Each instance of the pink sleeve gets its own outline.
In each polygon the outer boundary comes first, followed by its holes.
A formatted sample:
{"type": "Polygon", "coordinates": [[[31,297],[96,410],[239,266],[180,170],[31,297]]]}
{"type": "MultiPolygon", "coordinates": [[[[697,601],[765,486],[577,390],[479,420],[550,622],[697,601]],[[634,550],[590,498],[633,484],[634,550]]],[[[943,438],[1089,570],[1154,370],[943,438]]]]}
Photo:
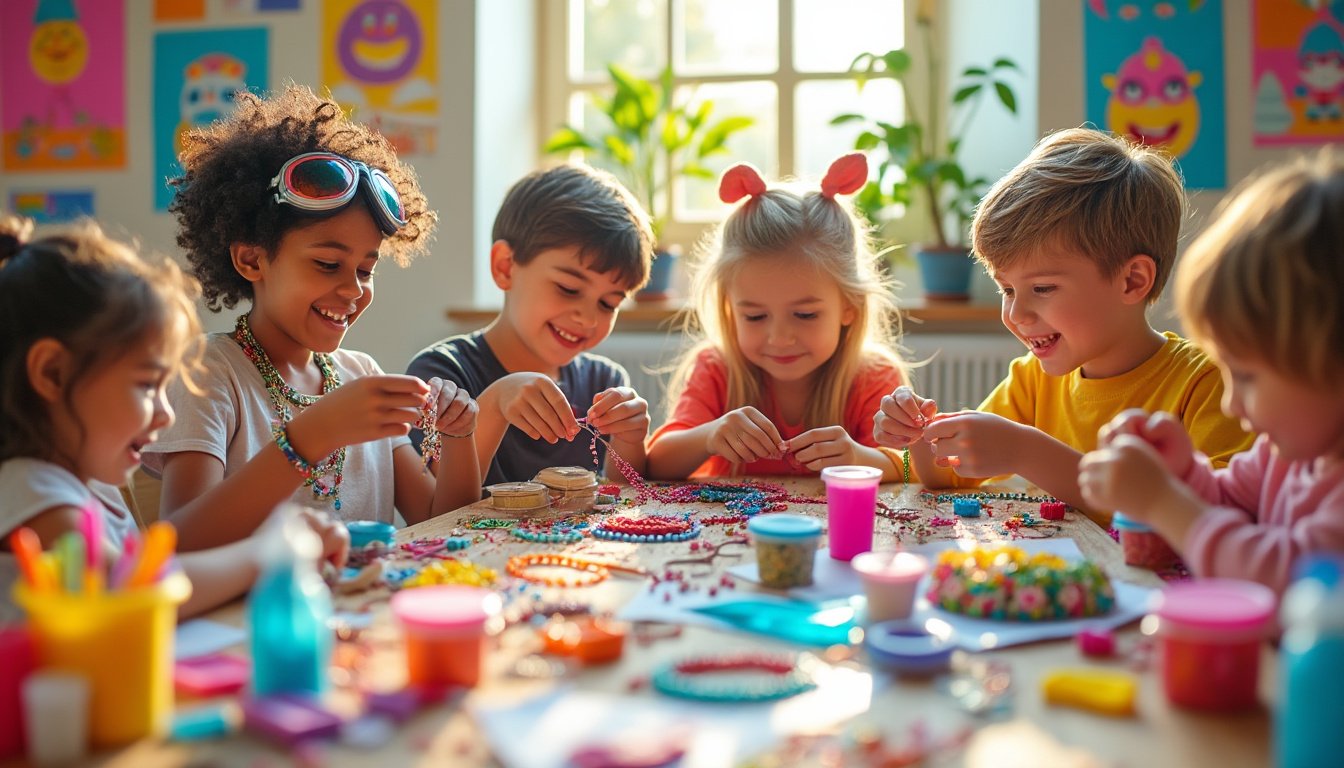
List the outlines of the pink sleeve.
{"type": "Polygon", "coordinates": [[[873,423],[882,399],[898,387],[907,383],[899,367],[884,360],[878,360],[865,367],[856,378],[846,401],[844,425],[850,437],[863,446],[877,447],[873,434],[873,423]]]}
{"type": "Polygon", "coordinates": [[[1272,456],[1263,435],[1250,453],[1262,459],[1255,462],[1241,460],[1249,454],[1239,455],[1227,469],[1213,473],[1216,484],[1225,490],[1224,502],[1201,515],[1189,530],[1183,550],[1188,564],[1197,576],[1251,579],[1264,584],[1281,593],[1289,584],[1293,565],[1304,553],[1325,551],[1344,554],[1344,473],[1337,470],[1328,478],[1302,478],[1302,465],[1270,460],[1272,456]],[[1258,468],[1258,497],[1250,505],[1232,504],[1225,500],[1246,495],[1251,475],[1258,468]],[[1227,477],[1240,469],[1247,477],[1227,477]]]}
{"type": "Polygon", "coordinates": [[[1245,510],[1253,510],[1258,506],[1265,477],[1265,473],[1272,457],[1272,446],[1268,438],[1262,434],[1250,449],[1234,456],[1225,468],[1214,469],[1208,457],[1201,453],[1196,453],[1194,462],[1182,480],[1209,504],[1234,507],[1245,510]]]}
{"type": "Polygon", "coordinates": [[[692,428],[708,422],[723,415],[726,406],[727,370],[718,351],[713,349],[706,349],[699,354],[685,388],[681,393],[669,419],[655,431],[649,442],[656,441],[662,434],[692,428]]]}

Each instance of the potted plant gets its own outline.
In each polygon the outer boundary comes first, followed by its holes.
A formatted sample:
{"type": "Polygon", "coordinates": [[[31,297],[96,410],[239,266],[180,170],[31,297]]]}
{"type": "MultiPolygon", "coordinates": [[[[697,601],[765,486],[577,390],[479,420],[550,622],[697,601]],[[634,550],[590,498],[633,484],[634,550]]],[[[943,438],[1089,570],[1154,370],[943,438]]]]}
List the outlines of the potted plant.
{"type": "Polygon", "coordinates": [[[841,114],[831,124],[861,123],[862,127],[854,148],[878,155],[877,177],[856,196],[856,207],[877,227],[889,221],[894,210],[926,213],[931,239],[914,247],[928,299],[967,300],[972,264],[965,242],[974,207],[989,184],[984,177],[969,177],[957,158],[964,136],[981,102],[991,90],[1008,113],[1017,114],[1017,98],[1011,85],[1000,78],[1005,71],[1019,71],[1015,62],[999,57],[988,67],[970,66],[962,70],[949,104],[941,87],[941,66],[933,32],[933,5],[921,4],[915,19],[921,38],[923,71],[915,70],[911,54],[904,49],[859,54],[849,67],[861,89],[870,78],[889,77],[898,80],[905,95],[905,121],[898,125],[856,114],[841,114]],[[917,75],[924,77],[921,89],[912,89],[910,81],[917,75]]]}
{"type": "MultiPolygon", "coordinates": [[[[636,76],[614,64],[607,65],[613,89],[610,94],[593,93],[591,103],[606,119],[607,124],[583,132],[567,123],[550,136],[542,148],[546,154],[568,154],[577,151],[600,160],[599,164],[615,173],[644,206],[652,221],[655,241],[660,235],[668,213],[663,206],[669,181],[678,177],[714,179],[716,174],[704,165],[704,159],[727,151],[726,142],[734,134],[754,124],[752,117],[729,116],[711,122],[712,100],[678,99],[670,68],[664,70],[656,82],[636,76]]],[[[658,247],[648,284],[637,298],[652,299],[665,297],[675,256],[669,249],[658,247]]]]}

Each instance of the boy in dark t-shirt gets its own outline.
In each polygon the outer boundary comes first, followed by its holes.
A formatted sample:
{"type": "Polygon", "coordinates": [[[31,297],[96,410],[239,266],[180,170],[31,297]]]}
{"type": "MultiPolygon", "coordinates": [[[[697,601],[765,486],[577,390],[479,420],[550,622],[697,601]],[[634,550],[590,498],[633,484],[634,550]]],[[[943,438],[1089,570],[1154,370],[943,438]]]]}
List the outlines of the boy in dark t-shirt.
{"type": "MultiPolygon", "coordinates": [[[[407,372],[417,376],[438,376],[465,388],[480,404],[475,443],[486,483],[527,480],[544,467],[589,463],[588,441],[577,420],[580,416],[606,436],[617,453],[642,473],[646,462],[644,442],[650,425],[647,402],[629,387],[628,373],[614,361],[586,352],[610,335],[621,303],[647,281],[652,255],[652,233],[648,217],[634,198],[612,175],[586,167],[566,165],[528,175],[511,187],[495,219],[490,256],[491,277],[504,293],[504,306],[494,320],[481,331],[440,340],[415,356],[407,372]]],[[[412,432],[412,440],[419,446],[420,435],[412,432]]],[[[607,456],[607,476],[614,476],[607,456]]]]}

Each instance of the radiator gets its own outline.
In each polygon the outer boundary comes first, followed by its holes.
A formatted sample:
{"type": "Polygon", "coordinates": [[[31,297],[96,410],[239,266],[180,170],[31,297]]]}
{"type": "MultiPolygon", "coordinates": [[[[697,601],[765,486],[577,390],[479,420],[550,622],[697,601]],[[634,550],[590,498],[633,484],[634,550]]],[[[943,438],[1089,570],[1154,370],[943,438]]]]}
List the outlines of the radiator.
{"type": "MultiPolygon", "coordinates": [[[[934,398],[943,412],[977,407],[1007,373],[1009,362],[1024,352],[1022,345],[1006,334],[966,334],[928,333],[908,335],[904,341],[909,361],[925,363],[912,371],[916,391],[924,396],[934,398]]],[[[667,412],[667,388],[672,368],[687,345],[684,337],[675,333],[615,333],[592,351],[611,358],[624,366],[629,373],[632,385],[649,403],[654,429],[665,420],[667,412]]]]}

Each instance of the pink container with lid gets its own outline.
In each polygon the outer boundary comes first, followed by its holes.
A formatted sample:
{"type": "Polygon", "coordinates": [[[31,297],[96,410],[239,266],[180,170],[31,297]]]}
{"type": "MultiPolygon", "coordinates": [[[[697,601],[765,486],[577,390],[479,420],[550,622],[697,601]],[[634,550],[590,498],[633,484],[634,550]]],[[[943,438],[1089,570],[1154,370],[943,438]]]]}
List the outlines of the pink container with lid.
{"type": "Polygon", "coordinates": [[[859,554],[872,549],[876,512],[876,499],[882,472],[876,468],[863,466],[838,466],[823,469],[820,474],[826,488],[828,516],[828,543],[830,555],[833,559],[849,561],[859,554]]]}
{"type": "Polygon", "coordinates": [[[408,679],[410,683],[427,686],[461,685],[474,686],[481,678],[488,636],[487,622],[499,613],[502,607],[499,595],[490,590],[474,587],[448,585],[408,589],[397,593],[391,600],[391,610],[405,632],[408,679]]]}
{"type": "Polygon", "coordinates": [[[872,623],[908,618],[912,611],[919,581],[928,570],[929,564],[926,557],[907,552],[882,551],[862,553],[854,558],[851,564],[863,582],[867,599],[867,622],[872,623]]]}
{"type": "Polygon", "coordinates": [[[1256,705],[1259,667],[1262,644],[1271,630],[1277,599],[1270,589],[1256,582],[1233,579],[1201,579],[1168,586],[1154,601],[1153,616],[1157,618],[1158,658],[1167,696],[1174,704],[1195,709],[1224,711],[1250,708],[1256,705]]]}

